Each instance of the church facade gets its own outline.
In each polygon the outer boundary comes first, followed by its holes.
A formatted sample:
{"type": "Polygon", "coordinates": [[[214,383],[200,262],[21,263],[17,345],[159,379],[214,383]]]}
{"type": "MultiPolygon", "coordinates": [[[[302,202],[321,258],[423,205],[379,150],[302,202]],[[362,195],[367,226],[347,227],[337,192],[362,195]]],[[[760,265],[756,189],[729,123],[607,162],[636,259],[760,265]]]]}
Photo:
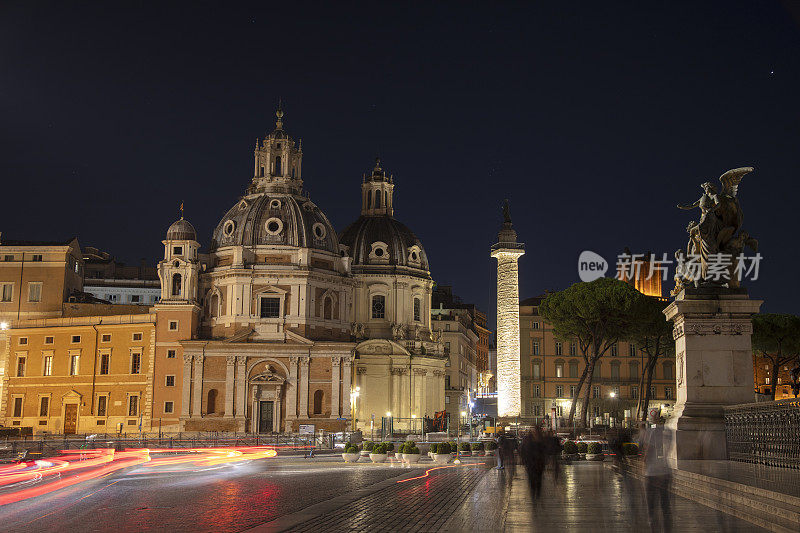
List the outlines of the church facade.
{"type": "Polygon", "coordinates": [[[283,113],[278,110],[276,128],[255,146],[253,176],[242,197],[225,213],[213,233],[208,251],[203,254],[194,227],[182,218],[170,226],[164,241],[164,257],[158,266],[162,295],[154,309],[158,317],[152,417],[164,428],[185,431],[294,432],[304,423],[333,432],[344,430],[355,416],[358,426],[368,428],[371,419],[387,415],[406,418],[430,416],[444,408],[445,353],[430,323],[430,306],[433,284],[424,247],[414,234],[393,217],[393,180],[378,163],[361,185],[361,216],[340,234],[303,188],[301,147],[283,130],[283,113]]]}

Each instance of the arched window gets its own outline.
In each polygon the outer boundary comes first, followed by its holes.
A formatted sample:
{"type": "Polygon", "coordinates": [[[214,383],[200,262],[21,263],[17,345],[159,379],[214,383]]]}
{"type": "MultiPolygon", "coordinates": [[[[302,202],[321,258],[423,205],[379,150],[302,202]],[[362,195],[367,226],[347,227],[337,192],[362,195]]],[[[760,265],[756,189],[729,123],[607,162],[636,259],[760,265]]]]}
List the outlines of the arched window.
{"type": "Polygon", "coordinates": [[[280,156],[276,156],[275,163],[275,175],[279,175],[278,176],[282,175],[281,166],[281,158],[280,156]]]}
{"type": "Polygon", "coordinates": [[[560,359],[559,359],[555,361],[555,377],[557,378],[561,378],[565,377],[564,370],[564,361],[560,359]]]}
{"type": "Polygon", "coordinates": [[[182,278],[180,273],[174,273],[172,280],[172,293],[171,291],[172,296],[180,296],[182,291],[182,278]]]}
{"type": "Polygon", "coordinates": [[[216,413],[216,408],[217,390],[215,389],[210,389],[207,394],[207,399],[206,414],[216,413]]]}
{"type": "Polygon", "coordinates": [[[413,307],[414,321],[418,321],[417,322],[421,321],[421,300],[418,298],[414,298],[413,303],[413,307]]]}
{"type": "Polygon", "coordinates": [[[381,195],[380,191],[376,190],[375,193],[375,207],[376,209],[381,207],[381,195]]]}
{"type": "Polygon", "coordinates": [[[213,294],[209,300],[209,315],[212,317],[217,317],[219,314],[219,297],[217,294],[213,294]]]}
{"type": "Polygon", "coordinates": [[[367,208],[370,209],[372,208],[372,193],[371,191],[367,191],[367,208]]]}
{"type": "Polygon", "coordinates": [[[265,169],[263,165],[260,168],[260,177],[264,177],[265,173],[265,169]]]}
{"type": "Polygon", "coordinates": [[[388,191],[385,191],[384,194],[384,206],[387,207],[388,207],[388,191]]]}
{"type": "Polygon", "coordinates": [[[327,320],[332,319],[332,309],[333,305],[332,298],[328,296],[324,298],[323,307],[323,318],[327,320]]]}
{"type": "Polygon", "coordinates": [[[323,391],[318,389],[314,392],[313,407],[313,414],[322,414],[323,400],[324,395],[323,391]]]}
{"type": "Polygon", "coordinates": [[[291,172],[291,177],[294,178],[295,178],[295,167],[292,167],[291,172]]]}
{"type": "Polygon", "coordinates": [[[569,377],[572,378],[577,378],[578,376],[578,362],[574,360],[570,360],[572,361],[569,361],[569,377]]]}

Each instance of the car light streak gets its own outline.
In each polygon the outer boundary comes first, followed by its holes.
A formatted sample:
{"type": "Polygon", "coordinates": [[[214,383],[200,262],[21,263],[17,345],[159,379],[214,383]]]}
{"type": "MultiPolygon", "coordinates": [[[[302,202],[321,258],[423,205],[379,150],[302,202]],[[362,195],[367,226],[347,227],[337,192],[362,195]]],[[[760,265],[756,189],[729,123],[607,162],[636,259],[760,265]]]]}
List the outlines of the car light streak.
{"type": "Polygon", "coordinates": [[[22,482],[50,481],[42,485],[0,495],[0,505],[7,504],[42,495],[80,483],[108,475],[120,470],[134,466],[143,466],[142,470],[129,474],[175,473],[177,470],[152,470],[156,468],[190,465],[189,471],[201,471],[213,467],[227,464],[276,457],[278,452],[272,447],[253,447],[219,448],[161,449],[128,449],[118,452],[113,449],[75,450],[62,451],[58,457],[7,465],[0,465],[0,489],[10,489],[22,482]]]}
{"type": "Polygon", "coordinates": [[[464,463],[457,465],[451,465],[435,467],[429,469],[425,471],[423,475],[418,476],[397,481],[397,483],[402,483],[410,481],[424,478],[429,476],[430,472],[441,469],[462,467],[471,466],[483,465],[486,463],[464,463]]]}

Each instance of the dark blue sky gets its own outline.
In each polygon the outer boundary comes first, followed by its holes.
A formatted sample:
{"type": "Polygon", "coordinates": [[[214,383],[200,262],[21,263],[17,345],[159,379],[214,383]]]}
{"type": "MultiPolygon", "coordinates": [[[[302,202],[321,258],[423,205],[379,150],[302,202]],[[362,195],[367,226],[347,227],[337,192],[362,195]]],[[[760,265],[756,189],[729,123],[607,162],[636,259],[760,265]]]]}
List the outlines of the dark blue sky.
{"type": "Polygon", "coordinates": [[[98,246],[127,261],[157,261],[162,252],[161,240],[181,201],[206,246],[213,228],[251,179],[253,142],[273,129],[275,102],[284,99],[286,130],[303,140],[305,185],[338,229],[358,217],[360,177],[379,154],[396,181],[395,216],[414,230],[426,246],[434,278],[490,312],[494,265],[488,252],[501,222],[501,199],[510,197],[515,226],[528,249],[521,263],[521,296],[529,296],[577,282],[577,255],[586,248],[611,258],[624,247],[670,253],[685,244],[685,224],[696,216],[673,207],[699,198],[699,184],[737,166],[756,166],[739,189],[747,230],[761,241],[761,280],[749,284],[752,296],[765,299],[765,311],[793,312],[797,298],[797,206],[800,159],[800,37],[796,8],[765,0],[741,2],[553,2],[546,6],[493,3],[406,3],[393,9],[382,4],[230,3],[84,3],[4,2],[0,7],[0,170],[3,199],[0,228],[5,238],[52,239],[78,235],[82,244],[98,246]]]}

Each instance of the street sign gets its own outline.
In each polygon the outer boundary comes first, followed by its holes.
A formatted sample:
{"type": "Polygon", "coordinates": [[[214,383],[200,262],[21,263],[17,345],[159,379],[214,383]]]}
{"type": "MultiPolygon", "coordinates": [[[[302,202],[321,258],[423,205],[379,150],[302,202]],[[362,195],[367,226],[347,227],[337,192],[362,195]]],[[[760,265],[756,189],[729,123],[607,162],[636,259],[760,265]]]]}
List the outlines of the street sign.
{"type": "Polygon", "coordinates": [[[299,427],[299,434],[302,435],[315,435],[315,425],[313,424],[300,424],[299,427]]]}

